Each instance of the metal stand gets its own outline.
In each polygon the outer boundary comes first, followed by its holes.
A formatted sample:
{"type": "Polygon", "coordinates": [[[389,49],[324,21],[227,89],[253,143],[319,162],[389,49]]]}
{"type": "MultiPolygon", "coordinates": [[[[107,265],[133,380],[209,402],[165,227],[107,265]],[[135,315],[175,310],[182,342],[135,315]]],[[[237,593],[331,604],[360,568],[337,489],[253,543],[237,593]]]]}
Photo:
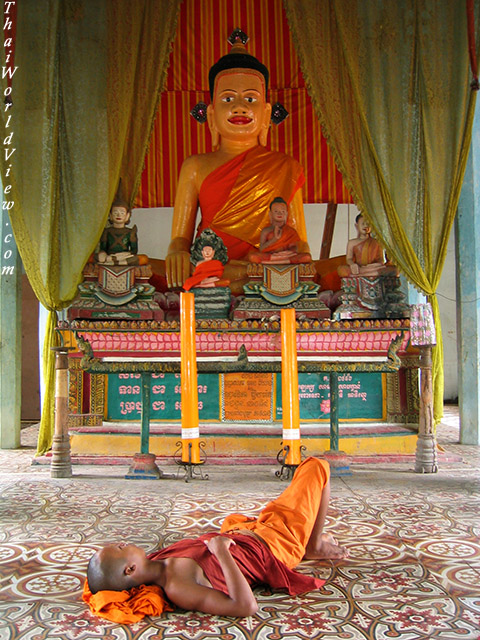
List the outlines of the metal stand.
{"type": "MultiPolygon", "coordinates": [[[[284,445],[277,454],[277,462],[282,465],[281,469],[275,472],[276,477],[286,481],[290,480],[293,476],[297,467],[301,464],[288,464],[285,462],[287,458],[290,451],[290,445],[284,445]]],[[[300,445],[300,454],[302,461],[306,450],[306,446],[300,445]]]]}
{"type": "MultiPolygon", "coordinates": [[[[192,443],[188,443],[189,457],[188,462],[181,459],[182,447],[182,441],[178,441],[176,445],[178,448],[174,455],[174,460],[176,464],[183,468],[184,472],[184,477],[185,483],[195,479],[204,480],[208,480],[209,478],[208,474],[204,474],[202,468],[206,461],[207,457],[204,447],[206,443],[202,440],[199,444],[200,451],[204,457],[199,463],[193,463],[191,460],[192,456],[191,455],[192,443]],[[180,458],[178,458],[178,454],[180,451],[180,458]]],[[[180,472],[179,468],[177,475],[178,476],[180,472]]]]}
{"type": "Polygon", "coordinates": [[[67,478],[72,476],[70,440],[68,430],[68,353],[73,347],[60,346],[51,348],[55,353],[55,371],[56,375],[55,386],[55,421],[52,447],[51,478],[67,478]]]}

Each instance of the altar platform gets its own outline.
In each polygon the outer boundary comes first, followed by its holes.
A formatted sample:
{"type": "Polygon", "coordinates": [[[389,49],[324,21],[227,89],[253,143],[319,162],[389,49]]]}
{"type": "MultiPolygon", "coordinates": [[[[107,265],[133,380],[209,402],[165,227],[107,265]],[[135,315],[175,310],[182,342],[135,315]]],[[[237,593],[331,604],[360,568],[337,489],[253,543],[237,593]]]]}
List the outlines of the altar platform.
{"type": "MultiPolygon", "coordinates": [[[[320,455],[331,449],[330,372],[337,372],[339,398],[339,423],[337,449],[359,459],[414,455],[418,428],[418,352],[409,345],[409,319],[353,320],[297,319],[297,355],[299,366],[300,436],[307,455],[320,455]],[[395,366],[390,368],[389,351],[393,341],[397,342],[395,366]]],[[[180,351],[179,323],[174,321],[80,320],[61,327],[64,343],[73,347],[69,355],[69,427],[72,461],[122,464],[142,448],[142,374],[150,377],[147,451],[156,455],[160,466],[172,462],[181,436],[180,351]]],[[[280,321],[197,320],[196,325],[200,434],[208,460],[217,464],[269,464],[276,459],[282,440],[280,321]],[[247,367],[237,366],[241,351],[248,360],[247,367]]]]}

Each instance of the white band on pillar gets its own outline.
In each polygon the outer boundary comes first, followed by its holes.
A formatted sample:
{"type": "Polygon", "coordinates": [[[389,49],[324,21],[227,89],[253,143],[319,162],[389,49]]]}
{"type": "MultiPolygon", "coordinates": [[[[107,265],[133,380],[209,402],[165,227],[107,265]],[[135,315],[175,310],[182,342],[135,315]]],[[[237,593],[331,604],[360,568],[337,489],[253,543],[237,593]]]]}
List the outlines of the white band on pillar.
{"type": "Polygon", "coordinates": [[[192,439],[199,438],[199,430],[198,426],[193,428],[182,428],[182,430],[181,435],[182,439],[192,439]]]}
{"type": "Polygon", "coordinates": [[[300,440],[300,429],[283,429],[282,436],[284,440],[300,440]]]}

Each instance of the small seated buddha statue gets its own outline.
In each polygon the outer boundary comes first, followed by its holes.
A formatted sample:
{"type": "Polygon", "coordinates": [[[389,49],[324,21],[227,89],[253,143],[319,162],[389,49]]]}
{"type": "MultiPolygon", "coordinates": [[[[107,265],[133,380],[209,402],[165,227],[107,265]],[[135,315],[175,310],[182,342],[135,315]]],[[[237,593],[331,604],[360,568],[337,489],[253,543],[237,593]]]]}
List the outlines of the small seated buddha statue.
{"type": "Polygon", "coordinates": [[[292,264],[307,263],[312,261],[306,242],[302,241],[297,231],[292,227],[287,224],[288,214],[288,206],[286,201],[281,197],[275,197],[269,205],[269,214],[270,224],[262,230],[260,235],[259,250],[251,250],[248,255],[248,260],[253,263],[270,264],[292,264]]]}
{"type": "Polygon", "coordinates": [[[383,249],[376,239],[371,237],[371,229],[369,224],[362,214],[358,214],[355,220],[355,225],[357,232],[357,237],[348,241],[346,251],[346,265],[340,265],[337,270],[340,277],[361,276],[368,278],[375,277],[381,275],[398,275],[397,269],[392,265],[386,262],[383,249]]]}
{"type": "Polygon", "coordinates": [[[100,250],[95,256],[95,261],[101,265],[109,266],[114,265],[122,266],[131,265],[143,265],[148,264],[148,256],[137,254],[138,249],[137,228],[135,224],[132,228],[127,226],[130,220],[131,215],[131,211],[127,203],[123,199],[116,197],[112,205],[109,215],[109,219],[110,225],[105,228],[100,239],[100,250]]]}
{"type": "Polygon", "coordinates": [[[397,268],[385,260],[384,252],[377,240],[370,236],[370,225],[361,213],[356,218],[357,238],[350,240],[347,244],[346,260],[347,264],[338,266],[337,271],[342,280],[341,304],[334,311],[333,319],[370,318],[397,318],[408,317],[409,311],[408,306],[404,301],[404,295],[400,289],[401,282],[397,268]]]}
{"type": "Polygon", "coordinates": [[[191,261],[195,268],[192,275],[184,282],[183,286],[184,290],[188,291],[193,288],[202,288],[227,287],[231,281],[222,278],[224,270],[224,266],[228,260],[226,247],[221,239],[210,229],[205,229],[194,242],[191,251],[191,261]]]}

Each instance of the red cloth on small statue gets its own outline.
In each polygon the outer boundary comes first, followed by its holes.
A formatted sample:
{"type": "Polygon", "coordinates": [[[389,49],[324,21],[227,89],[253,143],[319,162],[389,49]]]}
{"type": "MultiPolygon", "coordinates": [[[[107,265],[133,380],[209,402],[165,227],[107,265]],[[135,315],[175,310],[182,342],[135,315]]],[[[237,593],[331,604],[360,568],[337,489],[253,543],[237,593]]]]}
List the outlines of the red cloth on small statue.
{"type": "Polygon", "coordinates": [[[82,598],[87,604],[94,615],[122,624],[131,624],[140,620],[145,616],[159,616],[165,611],[174,611],[164,596],[163,590],[159,586],[153,585],[144,585],[128,590],[118,591],[104,590],[92,595],[86,579],[84,586],[82,598]]]}
{"type": "Polygon", "coordinates": [[[219,278],[223,275],[224,267],[221,261],[214,259],[200,262],[196,266],[193,274],[185,282],[183,286],[184,290],[188,291],[192,288],[200,284],[205,278],[215,276],[219,278]]]}

